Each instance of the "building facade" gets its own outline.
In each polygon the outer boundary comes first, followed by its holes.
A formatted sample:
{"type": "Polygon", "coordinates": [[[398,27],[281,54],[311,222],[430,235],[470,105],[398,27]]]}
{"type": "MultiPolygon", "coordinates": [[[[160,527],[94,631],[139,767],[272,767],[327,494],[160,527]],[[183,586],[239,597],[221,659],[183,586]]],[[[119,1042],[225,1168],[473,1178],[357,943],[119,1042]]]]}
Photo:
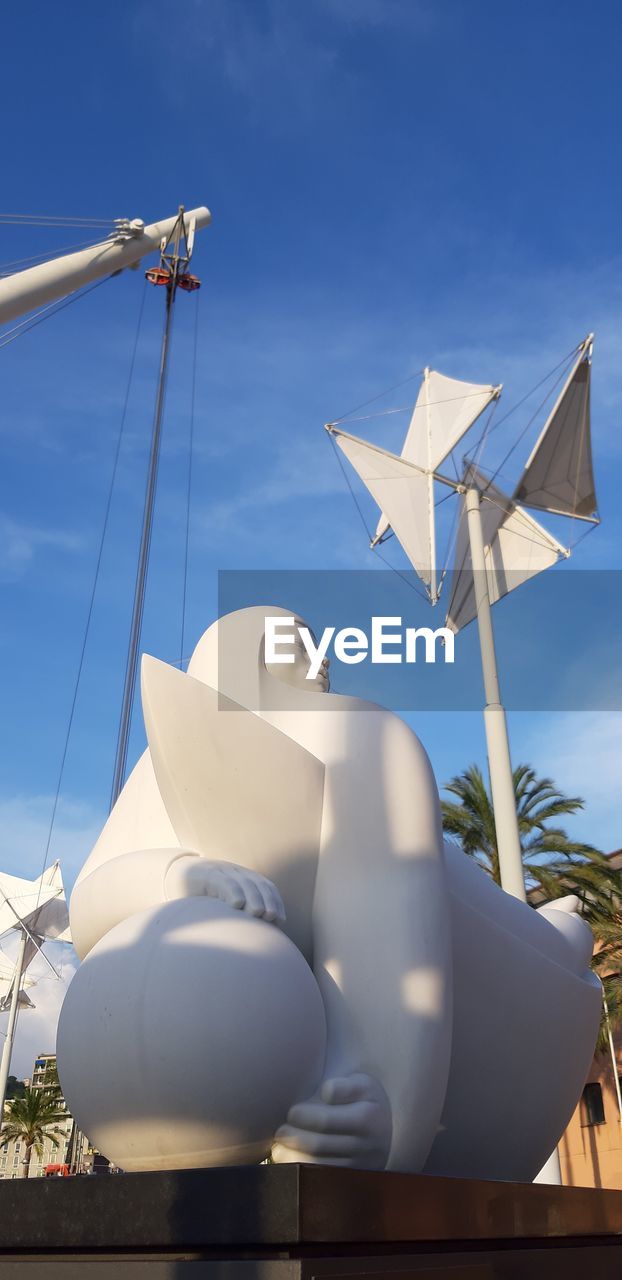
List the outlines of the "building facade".
{"type": "MultiPolygon", "coordinates": [[[[32,1148],[28,1174],[29,1178],[45,1176],[46,1168],[53,1166],[66,1167],[72,1172],[91,1172],[93,1164],[94,1155],[85,1136],[80,1132],[61,1094],[58,1100],[58,1110],[64,1115],[45,1137],[40,1155],[32,1148]]],[[[25,1148],[23,1141],[13,1139],[4,1147],[0,1148],[0,1179],[13,1179],[22,1177],[25,1148]]],[[[47,1090],[57,1087],[56,1058],[55,1054],[39,1054],[35,1060],[31,1081],[24,1082],[33,1088],[47,1090]]],[[[0,1129],[0,1141],[4,1130],[4,1123],[0,1129]]]]}
{"type": "MultiPolygon", "coordinates": [[[[622,1028],[612,1035],[613,1048],[594,1058],[580,1102],[562,1139],[559,1150],[563,1184],[570,1185],[622,1189],[622,1090],[620,1084],[622,1077],[622,1028]]],[[[609,855],[612,867],[617,871],[622,870],[622,849],[609,855]]]]}
{"type": "MultiPolygon", "coordinates": [[[[622,1119],[611,1055],[607,1053],[598,1056],[594,1059],[581,1100],[561,1141],[559,1150],[563,1184],[568,1185],[622,1189],[622,1119]]],[[[622,1060],[622,1033],[613,1036],[616,1061],[616,1072],[619,1082],[622,1060]]]]}

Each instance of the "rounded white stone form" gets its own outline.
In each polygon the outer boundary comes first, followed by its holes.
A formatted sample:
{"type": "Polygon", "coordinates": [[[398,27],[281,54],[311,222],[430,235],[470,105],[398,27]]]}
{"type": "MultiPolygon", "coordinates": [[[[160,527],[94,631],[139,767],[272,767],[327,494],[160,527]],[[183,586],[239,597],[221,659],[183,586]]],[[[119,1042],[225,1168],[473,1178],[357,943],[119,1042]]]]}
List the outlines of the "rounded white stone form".
{"type": "Polygon", "coordinates": [[[324,1006],[314,977],[302,954],[277,927],[205,896],[174,901],[139,913],[117,925],[94,947],[73,978],[63,1006],[58,1031],[58,1050],[64,1096],[73,1115],[95,1145],[118,1167],[134,1171],[259,1162],[269,1151],[274,1134],[294,1103],[309,1097],[321,1081],[327,1044],[324,1006]]]}

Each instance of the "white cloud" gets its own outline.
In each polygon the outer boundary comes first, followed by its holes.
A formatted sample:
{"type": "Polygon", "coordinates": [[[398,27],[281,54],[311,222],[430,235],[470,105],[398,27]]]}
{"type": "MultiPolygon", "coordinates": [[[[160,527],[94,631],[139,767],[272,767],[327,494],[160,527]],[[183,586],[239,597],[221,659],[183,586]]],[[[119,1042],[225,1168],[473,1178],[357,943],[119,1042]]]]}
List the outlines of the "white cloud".
{"type": "MultiPolygon", "coordinates": [[[[191,54],[209,73],[218,75],[234,95],[244,100],[252,113],[266,115],[266,107],[276,99],[287,104],[287,109],[271,116],[270,129],[285,132],[295,129],[301,117],[316,123],[321,113],[334,111],[338,93],[348,93],[358,80],[348,49],[348,37],[365,31],[377,38],[383,31],[403,33],[411,38],[427,38],[447,21],[431,0],[310,0],[305,6],[292,4],[290,0],[267,0],[262,4],[238,0],[194,0],[178,17],[178,37],[185,46],[186,60],[191,54]]],[[[157,14],[169,15],[165,4],[151,2],[138,7],[134,16],[135,37],[143,44],[147,38],[160,49],[168,29],[157,14]]],[[[180,105],[188,91],[188,77],[166,76],[162,86],[180,105]]]]}
{"type": "Polygon", "coordinates": [[[270,473],[255,484],[240,491],[231,497],[211,505],[204,518],[210,529],[230,533],[232,524],[244,514],[265,510],[269,506],[303,499],[311,502],[315,499],[344,491],[345,484],[327,449],[323,467],[318,465],[318,441],[299,438],[273,453],[270,459],[270,473]]]}
{"type": "Polygon", "coordinates": [[[557,786],[565,793],[583,797],[586,807],[581,815],[567,821],[568,828],[576,838],[585,840],[608,852],[622,846],[622,816],[620,810],[620,782],[622,775],[622,714],[611,712],[570,712],[544,718],[521,715],[512,718],[513,759],[529,761],[540,774],[552,777],[557,786]]]}
{"type": "Polygon", "coordinates": [[[4,514],[0,514],[0,581],[13,581],[23,576],[40,549],[47,547],[72,553],[81,551],[86,541],[82,535],[51,528],[45,528],[18,521],[4,514]]]}
{"type": "MultiPolygon", "coordinates": [[[[53,804],[53,796],[19,794],[0,799],[0,869],[8,873],[33,878],[41,873],[53,804]]],[[[103,823],[103,815],[88,804],[68,798],[61,798],[58,806],[48,862],[59,858],[66,887],[72,884],[78,871],[96,840],[103,823]]]]}
{"type": "Polygon", "coordinates": [[[352,28],[360,27],[385,28],[393,30],[416,31],[426,31],[438,25],[439,19],[438,7],[421,0],[316,0],[317,9],[328,17],[352,28]]]}
{"type": "MultiPolygon", "coordinates": [[[[67,987],[77,967],[78,962],[74,949],[66,944],[48,943],[44,949],[56,972],[56,976],[42,957],[38,956],[28,969],[28,977],[34,984],[28,987],[27,993],[35,1008],[20,1011],[18,1019],[10,1072],[21,1079],[31,1077],[35,1057],[41,1053],[55,1053],[58,1018],[67,987]]],[[[9,961],[15,960],[17,942],[7,934],[0,941],[0,957],[9,961]]],[[[4,1040],[8,1015],[0,1015],[0,1040],[4,1040]]]]}

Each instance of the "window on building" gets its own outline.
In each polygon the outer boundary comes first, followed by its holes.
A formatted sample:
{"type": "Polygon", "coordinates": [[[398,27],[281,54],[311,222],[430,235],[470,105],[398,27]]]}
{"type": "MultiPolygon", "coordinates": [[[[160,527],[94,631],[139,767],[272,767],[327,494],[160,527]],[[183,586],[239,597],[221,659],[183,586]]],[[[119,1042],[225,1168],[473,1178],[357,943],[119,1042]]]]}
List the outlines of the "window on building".
{"type": "Polygon", "coordinates": [[[586,1126],[597,1126],[605,1123],[605,1116],[601,1085],[597,1081],[586,1085],[583,1091],[581,1101],[581,1125],[586,1126]]]}

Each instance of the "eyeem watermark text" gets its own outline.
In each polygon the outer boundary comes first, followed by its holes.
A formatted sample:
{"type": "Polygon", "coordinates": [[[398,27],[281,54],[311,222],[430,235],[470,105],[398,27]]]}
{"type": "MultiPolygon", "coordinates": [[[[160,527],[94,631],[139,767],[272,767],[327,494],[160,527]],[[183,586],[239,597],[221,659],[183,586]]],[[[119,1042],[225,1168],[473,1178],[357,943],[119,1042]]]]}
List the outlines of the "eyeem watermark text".
{"type": "Polygon", "coordinates": [[[314,681],[317,677],[323,660],[328,656],[332,644],[332,655],[337,661],[349,665],[361,663],[368,659],[374,664],[389,664],[414,663],[423,656],[424,663],[435,663],[439,652],[443,663],[454,663],[454,633],[447,628],[404,627],[401,616],[375,616],[371,618],[370,636],[360,627],[345,627],[337,631],[335,627],[325,627],[317,643],[309,628],[298,624],[293,616],[267,616],[265,620],[265,662],[270,663],[294,664],[295,657],[292,647],[299,636],[309,657],[309,669],[305,678],[314,681]]]}

